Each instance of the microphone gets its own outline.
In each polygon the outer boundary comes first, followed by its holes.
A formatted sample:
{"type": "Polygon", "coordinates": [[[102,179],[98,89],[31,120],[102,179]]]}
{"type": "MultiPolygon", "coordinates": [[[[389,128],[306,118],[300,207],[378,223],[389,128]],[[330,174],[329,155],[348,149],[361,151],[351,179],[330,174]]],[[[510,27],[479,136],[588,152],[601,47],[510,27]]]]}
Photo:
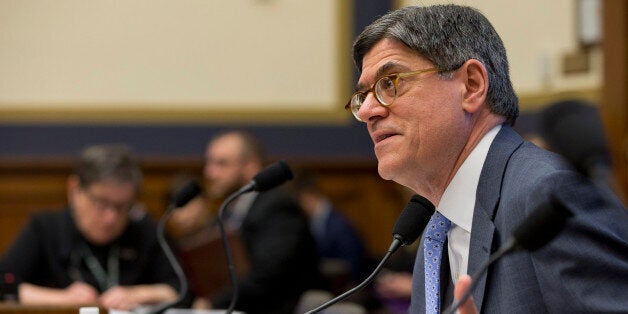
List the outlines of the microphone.
{"type": "Polygon", "coordinates": [[[396,250],[401,246],[408,245],[414,242],[424,230],[435,210],[434,205],[427,199],[419,195],[414,195],[404,209],[398,218],[393,229],[393,240],[387,252],[373,272],[364,281],[354,288],[308,312],[305,314],[310,314],[317,313],[350,296],[361,289],[372,281],[379,272],[385,263],[396,250]]]}
{"type": "Polygon", "coordinates": [[[293,178],[293,174],[287,163],[283,161],[278,161],[262,170],[254,176],[252,180],[232,195],[236,195],[236,197],[247,192],[254,191],[262,192],[273,188],[293,178]]]}
{"type": "Polygon", "coordinates": [[[169,210],[180,207],[185,206],[189,202],[196,197],[201,194],[202,190],[201,185],[194,179],[190,180],[171,195],[170,201],[169,210]]]}
{"type": "Polygon", "coordinates": [[[218,211],[218,222],[220,229],[221,236],[223,240],[228,269],[233,288],[233,296],[226,313],[229,314],[233,312],[238,296],[238,285],[231,253],[230,248],[222,218],[226,207],[234,200],[241,195],[253,191],[263,192],[271,189],[293,178],[293,174],[288,165],[283,161],[279,161],[265,168],[255,175],[251,181],[237,191],[228,196],[224,201],[218,211]]]}
{"type": "Polygon", "coordinates": [[[180,284],[179,294],[177,300],[170,302],[165,302],[157,305],[152,309],[150,311],[151,313],[160,314],[183,300],[188,292],[188,284],[187,277],[165,238],[165,227],[166,223],[173,213],[175,209],[183,206],[202,193],[202,188],[196,180],[190,180],[172,195],[166,213],[163,215],[158,224],[157,231],[158,242],[175,272],[180,284]]]}
{"type": "Polygon", "coordinates": [[[483,264],[472,276],[472,283],[459,300],[455,300],[444,313],[451,314],[455,312],[468,298],[477,284],[479,276],[484,273],[487,269],[494,261],[511,252],[520,248],[532,252],[542,247],[556,237],[562,230],[567,220],[572,214],[564,205],[552,195],[549,200],[542,203],[531,212],[520,225],[516,228],[508,241],[494,253],[490,256],[488,261],[483,264]]]}

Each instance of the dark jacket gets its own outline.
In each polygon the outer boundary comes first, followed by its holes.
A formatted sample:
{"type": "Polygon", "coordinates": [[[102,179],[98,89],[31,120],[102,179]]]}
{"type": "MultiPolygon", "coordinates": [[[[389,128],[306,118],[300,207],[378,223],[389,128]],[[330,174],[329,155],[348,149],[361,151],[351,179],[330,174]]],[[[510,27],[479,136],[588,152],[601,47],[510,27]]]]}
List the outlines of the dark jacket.
{"type": "MultiPolygon", "coordinates": [[[[34,213],[29,222],[0,261],[0,270],[14,273],[18,282],[26,282],[37,285],[54,288],[64,288],[78,280],[88,283],[102,292],[95,277],[86,265],[82,249],[87,242],[75,226],[70,208],[60,211],[34,213]]],[[[156,236],[156,225],[145,215],[140,218],[131,220],[122,235],[110,245],[99,247],[87,245],[106,270],[109,248],[114,244],[119,245],[119,285],[128,285],[166,283],[177,289],[179,284],[176,275],[158,244],[156,236]]]]}
{"type": "MultiPolygon", "coordinates": [[[[318,256],[315,242],[310,232],[306,216],[294,200],[280,189],[260,193],[255,199],[244,219],[240,228],[240,234],[250,262],[250,270],[249,275],[239,280],[239,295],[236,309],[250,314],[263,313],[292,313],[294,307],[303,291],[316,286],[318,282],[318,256]]],[[[215,308],[227,308],[231,299],[231,291],[226,292],[212,298],[212,303],[215,308]]]]}

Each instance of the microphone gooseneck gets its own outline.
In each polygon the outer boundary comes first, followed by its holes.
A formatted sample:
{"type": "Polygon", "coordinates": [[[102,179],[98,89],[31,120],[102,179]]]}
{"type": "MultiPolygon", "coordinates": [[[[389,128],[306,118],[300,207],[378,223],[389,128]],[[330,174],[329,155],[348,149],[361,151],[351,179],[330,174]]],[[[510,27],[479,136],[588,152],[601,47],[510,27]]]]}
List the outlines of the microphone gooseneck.
{"type": "Polygon", "coordinates": [[[362,283],[339,296],[305,313],[308,314],[317,313],[350,296],[361,289],[372,281],[379,272],[385,263],[396,250],[401,246],[413,243],[419,236],[427,225],[431,216],[434,212],[435,208],[433,204],[423,197],[419,195],[414,195],[404,209],[397,220],[393,230],[393,240],[387,252],[375,269],[362,283]]]}
{"type": "Polygon", "coordinates": [[[157,314],[161,313],[177,304],[183,300],[188,292],[188,283],[187,278],[176,257],[172,251],[165,238],[165,226],[166,222],[173,213],[173,211],[168,211],[159,222],[157,230],[158,242],[175,272],[180,284],[179,292],[177,300],[170,302],[165,302],[159,305],[153,310],[150,312],[157,314]]]}
{"type": "Polygon", "coordinates": [[[229,274],[233,289],[232,299],[226,313],[229,314],[233,312],[238,299],[239,289],[233,261],[229,243],[222,218],[226,207],[234,200],[241,195],[253,191],[262,192],[273,188],[293,178],[293,174],[288,165],[283,161],[279,161],[262,170],[247,184],[227,197],[221,205],[218,212],[218,223],[221,236],[223,241],[229,274]]]}
{"type": "Polygon", "coordinates": [[[187,183],[172,196],[170,203],[166,212],[158,222],[157,233],[158,242],[163,251],[166,256],[178,279],[180,284],[179,292],[177,300],[170,302],[166,302],[156,305],[156,307],[150,310],[151,313],[160,314],[183,300],[188,292],[188,283],[186,275],[169,245],[165,237],[165,227],[166,223],[173,213],[175,209],[185,205],[191,200],[199,195],[202,190],[199,184],[194,180],[192,180],[187,183]]]}
{"type": "Polygon", "coordinates": [[[486,262],[471,276],[472,280],[471,284],[460,299],[454,301],[444,313],[451,314],[455,312],[468,298],[477,285],[479,276],[483,274],[494,261],[511,252],[519,248],[532,252],[542,247],[556,237],[563,228],[567,220],[572,214],[564,205],[553,196],[551,196],[549,201],[544,202],[534,209],[516,229],[506,243],[490,256],[488,261],[486,262]]]}

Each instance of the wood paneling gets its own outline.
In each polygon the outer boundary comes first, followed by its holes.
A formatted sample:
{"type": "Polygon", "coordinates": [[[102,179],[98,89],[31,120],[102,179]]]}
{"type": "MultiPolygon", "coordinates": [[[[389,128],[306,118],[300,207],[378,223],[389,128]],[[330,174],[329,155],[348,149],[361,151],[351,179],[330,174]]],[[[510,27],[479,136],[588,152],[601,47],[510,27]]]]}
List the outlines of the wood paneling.
{"type": "Polygon", "coordinates": [[[617,190],[623,192],[622,196],[625,204],[628,204],[628,2],[624,0],[607,0],[602,2],[603,8],[603,38],[604,64],[604,79],[601,111],[611,149],[614,165],[614,171],[617,184],[617,190]]]}
{"type": "MultiPolygon", "coordinates": [[[[323,190],[337,206],[349,217],[363,237],[370,253],[376,256],[384,253],[390,244],[392,228],[397,217],[409,198],[396,183],[382,180],[378,175],[375,162],[305,162],[291,163],[292,168],[308,170],[318,175],[323,190]]],[[[66,203],[66,179],[72,168],[72,160],[6,159],[0,160],[0,253],[4,253],[32,212],[45,209],[61,209],[66,203]]],[[[167,196],[171,180],[179,173],[201,174],[202,160],[151,159],[141,161],[145,177],[141,200],[151,214],[158,218],[167,207],[167,196]]]]}

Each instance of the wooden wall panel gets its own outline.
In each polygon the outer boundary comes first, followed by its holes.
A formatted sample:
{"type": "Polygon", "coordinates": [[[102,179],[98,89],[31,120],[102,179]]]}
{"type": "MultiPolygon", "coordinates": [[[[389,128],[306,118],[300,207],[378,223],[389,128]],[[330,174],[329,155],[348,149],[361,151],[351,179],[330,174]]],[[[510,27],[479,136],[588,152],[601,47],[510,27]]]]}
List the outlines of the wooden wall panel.
{"type": "MultiPolygon", "coordinates": [[[[323,190],[341,211],[349,217],[363,237],[370,253],[374,255],[384,254],[390,243],[392,228],[397,217],[409,198],[397,184],[383,180],[378,176],[375,162],[343,162],[339,163],[321,162],[290,163],[293,168],[306,170],[318,174],[323,190]]],[[[0,254],[5,251],[23,226],[32,212],[45,209],[60,209],[66,202],[66,179],[72,168],[72,160],[8,160],[0,160],[0,254]]],[[[145,177],[141,200],[151,214],[158,218],[166,208],[169,185],[174,176],[182,173],[201,174],[202,160],[165,160],[143,160],[142,165],[145,177]]]]}
{"type": "Polygon", "coordinates": [[[614,171],[617,184],[617,191],[623,199],[624,204],[628,204],[628,2],[623,0],[608,0],[603,2],[603,48],[605,61],[604,70],[603,99],[601,109],[602,117],[606,128],[614,164],[614,171]]]}

